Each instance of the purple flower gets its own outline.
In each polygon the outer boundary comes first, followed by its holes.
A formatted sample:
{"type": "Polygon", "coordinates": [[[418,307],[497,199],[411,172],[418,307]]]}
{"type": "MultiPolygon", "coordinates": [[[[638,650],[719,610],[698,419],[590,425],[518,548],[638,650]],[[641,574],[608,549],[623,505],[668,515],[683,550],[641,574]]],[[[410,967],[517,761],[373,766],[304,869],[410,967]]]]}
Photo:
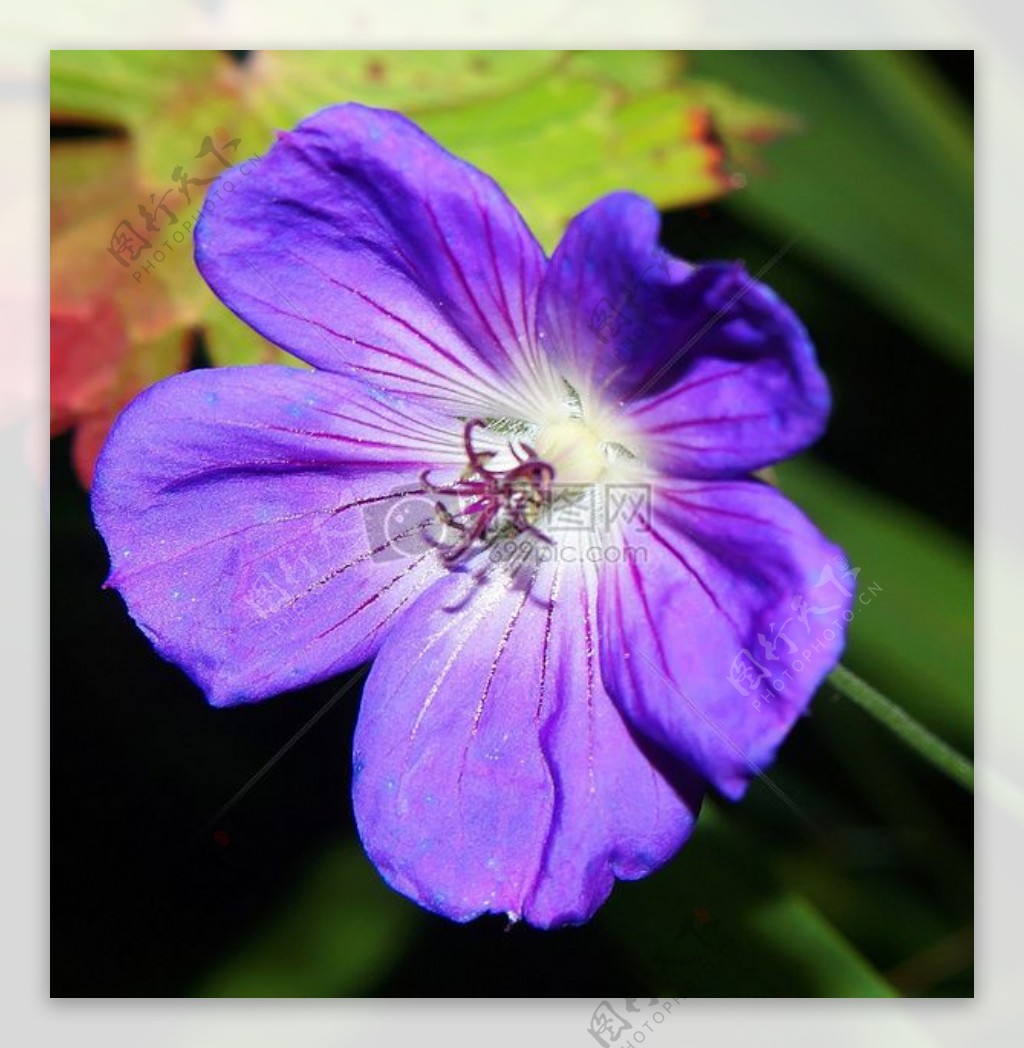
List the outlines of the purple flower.
{"type": "Polygon", "coordinates": [[[849,593],[839,576],[826,601],[821,580],[842,555],[783,496],[750,474],[809,445],[823,430],[830,398],[806,332],[790,310],[735,263],[694,266],[660,252],[656,208],[631,193],[607,195],[574,219],[550,261],[499,187],[397,114],[347,104],[323,111],[277,140],[254,176],[213,190],[196,230],[197,263],[219,298],[259,332],[312,366],[312,371],[270,366],[193,371],[161,382],[137,398],[114,427],[98,466],[92,503],[113,562],[110,580],[160,654],[183,667],[218,707],[255,700],[336,675],[372,657],[354,743],[354,807],[363,845],[388,882],[426,907],[460,921],[493,911],[545,927],[589,919],[618,879],[638,879],[666,862],[691,832],[705,788],[736,799],[766,764],[840,654],[849,593]]]}

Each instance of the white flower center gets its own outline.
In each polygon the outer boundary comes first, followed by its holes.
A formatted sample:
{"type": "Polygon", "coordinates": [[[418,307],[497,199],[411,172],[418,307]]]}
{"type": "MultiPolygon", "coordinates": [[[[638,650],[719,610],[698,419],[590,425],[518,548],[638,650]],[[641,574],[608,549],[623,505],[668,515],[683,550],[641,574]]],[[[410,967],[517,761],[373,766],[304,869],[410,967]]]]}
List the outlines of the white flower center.
{"type": "Polygon", "coordinates": [[[588,485],[600,482],[606,473],[609,461],[600,436],[593,428],[584,421],[572,418],[566,418],[543,425],[532,442],[538,457],[552,466],[555,472],[555,483],[559,485],[588,485]]]}

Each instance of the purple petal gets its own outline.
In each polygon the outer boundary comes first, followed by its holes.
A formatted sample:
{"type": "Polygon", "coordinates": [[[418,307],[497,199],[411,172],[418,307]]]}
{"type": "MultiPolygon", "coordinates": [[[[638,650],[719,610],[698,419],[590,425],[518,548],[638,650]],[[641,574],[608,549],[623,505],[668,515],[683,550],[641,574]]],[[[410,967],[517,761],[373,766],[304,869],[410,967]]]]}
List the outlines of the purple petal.
{"type": "Polygon", "coordinates": [[[658,246],[659,219],[652,203],[621,192],[604,198],[573,220],[554,255],[541,291],[541,334],[568,380],[586,397],[612,402],[625,412],[626,442],[654,467],[675,476],[706,477],[742,475],[793,454],[813,442],[823,431],[830,404],[827,385],[804,327],[770,289],[749,277],[740,263],[692,267],[666,255],[658,246]]]}
{"type": "Polygon", "coordinates": [[[693,830],[704,788],[697,776],[683,773],[634,738],[604,688],[599,663],[595,581],[589,585],[568,565],[558,591],[558,623],[551,629],[546,657],[553,701],[541,728],[541,742],[555,781],[555,811],[541,873],[525,914],[530,922],[544,926],[588,920],[612,890],[614,879],[633,880],[647,875],[670,859],[693,830]]]}
{"type": "Polygon", "coordinates": [[[194,371],[161,382],[135,400],[116,423],[97,465],[92,511],[110,552],[112,569],[108,584],[120,591],[133,616],[162,655],[186,669],[216,706],[265,697],[330,676],[373,656],[393,618],[442,570],[424,532],[433,504],[408,481],[428,465],[462,463],[460,427],[344,377],[289,368],[252,367],[194,371]]]}
{"type": "Polygon", "coordinates": [[[774,489],[754,481],[708,483],[665,482],[654,488],[650,514],[641,513],[622,535],[622,561],[603,568],[598,605],[603,678],[628,723],[697,771],[729,797],[739,798],[751,777],[771,763],[777,748],[842,653],[846,621],[853,598],[854,576],[838,548],[826,540],[798,510],[774,489]]]}
{"type": "Polygon", "coordinates": [[[521,406],[528,362],[535,358],[535,302],[544,263],[542,251],[511,203],[493,180],[447,152],[400,114],[347,104],[323,110],[280,138],[250,175],[227,172],[209,194],[196,230],[196,261],[213,290],[235,312],[265,336],[315,366],[337,372],[355,371],[373,384],[454,404],[521,406]]]}
{"type": "Polygon", "coordinates": [[[689,319],[673,308],[672,291],[685,281],[692,267],[661,252],[657,243],[661,220],[654,205],[644,198],[624,192],[604,196],[571,221],[550,262],[540,292],[539,327],[547,352],[553,356],[566,379],[581,393],[625,400],[643,385],[678,345],[679,327],[689,319]]]}
{"type": "Polygon", "coordinates": [[[634,741],[601,685],[595,647],[596,619],[576,569],[562,568],[562,576],[549,568],[529,587],[508,587],[457,575],[437,584],[405,614],[382,648],[365,687],[355,741],[354,811],[367,852],[390,884],[428,908],[462,922],[483,913],[505,913],[543,927],[586,920],[607,896],[616,878],[642,877],[672,855],[691,830],[700,797],[691,780],[673,787],[634,741]]]}

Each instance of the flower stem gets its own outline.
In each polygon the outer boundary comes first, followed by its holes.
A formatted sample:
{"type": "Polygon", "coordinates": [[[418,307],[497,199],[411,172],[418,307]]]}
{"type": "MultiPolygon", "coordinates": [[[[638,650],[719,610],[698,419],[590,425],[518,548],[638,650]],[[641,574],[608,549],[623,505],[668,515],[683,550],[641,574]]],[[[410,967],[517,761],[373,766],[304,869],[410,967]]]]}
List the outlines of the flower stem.
{"type": "Polygon", "coordinates": [[[837,691],[854,702],[888,728],[906,744],[962,786],[973,793],[974,781],[974,768],[970,761],[915,720],[911,716],[876,689],[840,664],[829,676],[828,680],[837,691]]]}

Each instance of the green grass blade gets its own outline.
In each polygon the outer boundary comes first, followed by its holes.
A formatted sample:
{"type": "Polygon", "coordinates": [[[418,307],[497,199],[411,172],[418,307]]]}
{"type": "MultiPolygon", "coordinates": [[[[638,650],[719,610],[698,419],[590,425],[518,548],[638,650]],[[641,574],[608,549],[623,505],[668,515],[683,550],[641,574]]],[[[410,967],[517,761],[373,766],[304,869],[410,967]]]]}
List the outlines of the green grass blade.
{"type": "Polygon", "coordinates": [[[974,782],[974,771],[972,763],[914,719],[880,692],[840,664],[827,679],[840,693],[858,705],[890,730],[908,746],[961,785],[973,792],[974,782]]]}

